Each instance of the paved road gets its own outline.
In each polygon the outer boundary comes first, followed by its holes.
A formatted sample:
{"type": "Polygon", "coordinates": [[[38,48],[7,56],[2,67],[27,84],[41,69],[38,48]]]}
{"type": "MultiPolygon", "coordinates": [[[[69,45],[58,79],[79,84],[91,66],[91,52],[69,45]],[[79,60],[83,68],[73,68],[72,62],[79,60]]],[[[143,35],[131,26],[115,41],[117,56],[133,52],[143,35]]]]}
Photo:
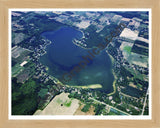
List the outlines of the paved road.
{"type": "Polygon", "coordinates": [[[102,104],[109,106],[109,107],[121,112],[127,115],[131,115],[127,113],[114,107],[107,104],[103,102],[102,102],[90,97],[89,99],[91,99],[102,104]]]}
{"type": "Polygon", "coordinates": [[[142,113],[141,115],[145,114],[144,113],[145,108],[146,104],[147,96],[149,93],[148,89],[147,91],[144,103],[142,113]]]}

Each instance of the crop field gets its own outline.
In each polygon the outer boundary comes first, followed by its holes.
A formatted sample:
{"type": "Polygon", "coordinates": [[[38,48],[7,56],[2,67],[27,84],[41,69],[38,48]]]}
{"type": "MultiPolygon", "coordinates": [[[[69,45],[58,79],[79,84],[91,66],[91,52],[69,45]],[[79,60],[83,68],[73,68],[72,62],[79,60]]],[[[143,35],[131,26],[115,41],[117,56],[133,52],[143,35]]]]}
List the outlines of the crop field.
{"type": "Polygon", "coordinates": [[[128,59],[129,55],[130,57],[132,47],[133,45],[133,43],[126,42],[122,42],[121,46],[120,47],[121,50],[125,59],[128,59]]]}
{"type": "Polygon", "coordinates": [[[40,110],[36,111],[37,112],[33,115],[73,115],[75,113],[79,106],[79,100],[70,98],[68,98],[68,95],[70,94],[66,93],[61,93],[61,94],[56,96],[46,107],[47,108],[43,108],[45,109],[41,111],[40,110]]]}
{"type": "Polygon", "coordinates": [[[17,64],[13,67],[12,68],[12,76],[14,77],[18,75],[22,70],[23,72],[24,67],[22,67],[18,64],[17,64]]]}
{"type": "Polygon", "coordinates": [[[143,67],[147,67],[148,63],[148,57],[146,57],[146,56],[135,53],[131,52],[130,56],[128,58],[128,62],[138,65],[143,67]]]}
{"type": "Polygon", "coordinates": [[[75,115],[95,115],[95,112],[94,111],[95,109],[96,108],[91,105],[88,107],[86,112],[84,112],[83,113],[82,108],[83,110],[86,105],[82,104],[81,103],[79,107],[74,114],[75,115]]]}

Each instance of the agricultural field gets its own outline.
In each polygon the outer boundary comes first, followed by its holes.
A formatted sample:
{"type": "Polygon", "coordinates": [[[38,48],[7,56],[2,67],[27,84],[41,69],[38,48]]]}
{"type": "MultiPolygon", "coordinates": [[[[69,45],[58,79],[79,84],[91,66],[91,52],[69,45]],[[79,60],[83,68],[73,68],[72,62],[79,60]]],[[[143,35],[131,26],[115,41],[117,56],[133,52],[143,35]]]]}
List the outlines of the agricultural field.
{"type": "Polygon", "coordinates": [[[24,67],[20,66],[20,64],[16,64],[13,68],[12,66],[12,77],[14,77],[18,75],[18,74],[24,70],[24,67]]]}
{"type": "Polygon", "coordinates": [[[120,48],[125,59],[128,59],[129,55],[130,57],[132,47],[133,45],[133,43],[126,42],[122,42],[121,46],[120,47],[120,48]]]}
{"type": "MultiPolygon", "coordinates": [[[[135,44],[133,43],[126,42],[122,42],[121,47],[120,45],[120,50],[121,50],[124,57],[129,63],[138,65],[143,67],[147,67],[148,63],[148,56],[143,55],[136,53],[132,52],[134,51],[132,50],[135,44]]],[[[136,43],[136,45],[140,45],[140,41],[138,42],[139,41],[135,41],[136,43]]],[[[146,43],[143,45],[148,45],[146,43]]]]}
{"type": "Polygon", "coordinates": [[[61,93],[61,94],[56,96],[46,107],[47,108],[43,108],[45,109],[41,111],[42,110],[35,111],[37,112],[33,115],[73,115],[75,113],[79,106],[79,100],[71,98],[68,98],[69,93],[61,93]]]}
{"type": "Polygon", "coordinates": [[[24,40],[24,39],[28,37],[24,34],[22,33],[15,33],[13,32],[12,36],[12,40],[13,44],[17,44],[24,40]]]}
{"type": "Polygon", "coordinates": [[[135,64],[140,66],[143,67],[147,68],[148,66],[148,57],[146,57],[146,56],[135,53],[131,52],[130,56],[128,58],[128,62],[132,63],[130,64],[135,64]]]}
{"type": "Polygon", "coordinates": [[[74,114],[75,115],[95,115],[94,109],[95,110],[94,106],[90,105],[87,105],[80,103],[79,107],[74,114]]]}

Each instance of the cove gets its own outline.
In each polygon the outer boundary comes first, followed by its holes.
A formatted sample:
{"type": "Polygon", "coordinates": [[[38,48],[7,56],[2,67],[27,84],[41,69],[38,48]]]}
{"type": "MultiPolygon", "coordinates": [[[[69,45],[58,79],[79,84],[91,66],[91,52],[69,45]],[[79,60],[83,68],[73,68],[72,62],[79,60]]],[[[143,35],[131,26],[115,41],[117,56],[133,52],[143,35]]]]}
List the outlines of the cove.
{"type": "MultiPolygon", "coordinates": [[[[41,35],[52,42],[51,44],[47,46],[46,51],[47,53],[40,58],[41,63],[49,68],[48,72],[51,76],[52,75],[58,79],[62,79],[61,78],[64,73],[69,73],[81,60],[82,62],[82,56],[87,56],[88,54],[88,49],[85,49],[78,46],[71,41],[75,38],[79,39],[83,36],[82,32],[75,29],[71,27],[61,27],[61,28],[55,31],[51,31],[43,32],[41,35]]],[[[103,50],[97,55],[94,58],[89,64],[74,76],[71,80],[64,84],[66,84],[72,86],[79,86],[95,84],[101,84],[102,86],[101,90],[107,92],[105,93],[109,93],[113,91],[113,86],[112,86],[114,79],[114,77],[112,73],[112,64],[110,58],[107,53],[103,50]]]]}

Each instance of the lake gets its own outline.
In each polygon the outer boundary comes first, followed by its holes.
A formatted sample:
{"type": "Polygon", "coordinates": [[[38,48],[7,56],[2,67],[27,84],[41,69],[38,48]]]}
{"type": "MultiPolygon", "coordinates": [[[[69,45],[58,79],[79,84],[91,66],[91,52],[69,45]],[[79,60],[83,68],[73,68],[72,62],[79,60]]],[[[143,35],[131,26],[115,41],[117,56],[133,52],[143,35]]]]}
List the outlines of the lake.
{"type": "MultiPolygon", "coordinates": [[[[58,79],[61,79],[64,73],[69,73],[78,63],[82,61],[82,56],[87,56],[89,50],[87,49],[82,48],[74,44],[72,41],[75,38],[82,38],[83,35],[82,32],[75,29],[71,27],[61,27],[61,28],[55,31],[42,32],[44,33],[40,34],[47,39],[52,41],[53,42],[49,45],[48,45],[46,49],[47,53],[40,58],[41,63],[49,68],[48,72],[51,76],[52,75],[58,79]]],[[[114,77],[112,73],[112,64],[110,58],[107,53],[104,50],[94,57],[92,61],[89,62],[87,66],[86,66],[72,77],[69,81],[63,83],[68,85],[75,86],[73,85],[80,86],[94,84],[101,84],[102,86],[101,90],[106,91],[104,92],[109,93],[113,91],[113,87],[112,86],[114,79],[114,77]]]]}

